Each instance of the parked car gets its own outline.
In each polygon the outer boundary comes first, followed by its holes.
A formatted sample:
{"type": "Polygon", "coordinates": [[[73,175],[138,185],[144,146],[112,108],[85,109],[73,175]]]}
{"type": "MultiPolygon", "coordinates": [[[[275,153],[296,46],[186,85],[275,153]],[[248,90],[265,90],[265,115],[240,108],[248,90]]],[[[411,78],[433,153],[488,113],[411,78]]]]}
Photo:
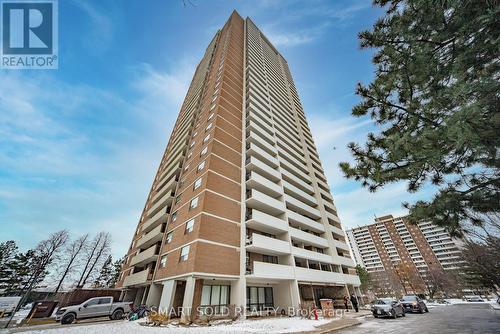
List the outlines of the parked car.
{"type": "Polygon", "coordinates": [[[96,298],[91,298],[84,302],[78,305],[61,307],[55,314],[55,320],[61,322],[61,324],[71,324],[77,319],[95,318],[98,317],[109,316],[110,319],[115,320],[122,319],[124,315],[129,313],[134,304],[127,302],[114,302],[113,297],[94,297],[96,298]]]}
{"type": "Polygon", "coordinates": [[[374,301],[371,308],[372,313],[375,318],[382,317],[391,317],[395,319],[399,316],[405,316],[404,308],[400,302],[394,299],[388,298],[382,298],[374,301]]]}
{"type": "Polygon", "coordinates": [[[484,302],[484,301],[481,297],[476,295],[471,295],[473,296],[465,296],[466,301],[469,302],[484,302]]]}
{"type": "Polygon", "coordinates": [[[429,312],[427,307],[424,301],[419,297],[415,295],[407,295],[402,297],[401,302],[404,308],[405,312],[419,312],[417,313],[429,312]]]}
{"type": "Polygon", "coordinates": [[[0,314],[2,313],[5,315],[9,315],[13,312],[14,312],[19,303],[21,299],[21,297],[0,297],[0,314]]]}

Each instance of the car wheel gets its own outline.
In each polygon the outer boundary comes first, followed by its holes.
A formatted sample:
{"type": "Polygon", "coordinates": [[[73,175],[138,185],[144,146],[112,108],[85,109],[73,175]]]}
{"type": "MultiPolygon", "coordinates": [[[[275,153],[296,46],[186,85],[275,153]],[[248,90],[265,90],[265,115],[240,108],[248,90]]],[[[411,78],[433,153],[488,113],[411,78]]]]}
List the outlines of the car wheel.
{"type": "Polygon", "coordinates": [[[115,310],[112,314],[111,317],[112,320],[119,320],[123,318],[123,311],[120,309],[115,310]]]}
{"type": "Polygon", "coordinates": [[[421,315],[424,311],[422,307],[419,307],[419,312],[421,315]]]}
{"type": "Polygon", "coordinates": [[[393,319],[397,319],[397,315],[396,310],[393,309],[391,312],[392,313],[392,317],[393,319]]]}
{"type": "Polygon", "coordinates": [[[425,312],[428,313],[429,311],[427,307],[425,307],[425,312]]]}
{"type": "Polygon", "coordinates": [[[61,319],[61,324],[66,325],[66,324],[70,324],[74,322],[76,318],[74,314],[72,313],[70,313],[66,315],[61,319]]]}
{"type": "Polygon", "coordinates": [[[405,310],[402,310],[402,317],[405,317],[406,315],[406,314],[405,310]]]}
{"type": "Polygon", "coordinates": [[[378,316],[376,315],[374,315],[374,318],[378,318],[378,316]]]}

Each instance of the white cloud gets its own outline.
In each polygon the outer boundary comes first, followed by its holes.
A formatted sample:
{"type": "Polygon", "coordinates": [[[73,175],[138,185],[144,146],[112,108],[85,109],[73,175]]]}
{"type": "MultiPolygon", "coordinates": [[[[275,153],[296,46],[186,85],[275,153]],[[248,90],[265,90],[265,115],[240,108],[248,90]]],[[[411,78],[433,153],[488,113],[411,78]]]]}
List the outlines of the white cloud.
{"type": "Polygon", "coordinates": [[[126,96],[82,85],[73,85],[48,77],[32,77],[27,73],[19,74],[3,73],[0,84],[0,225],[14,224],[16,228],[3,230],[3,239],[15,239],[21,242],[23,248],[32,247],[51,231],[67,228],[75,235],[103,230],[111,232],[114,241],[113,246],[115,256],[121,256],[126,252],[163,151],[167,143],[170,132],[194,69],[193,65],[177,66],[173,72],[157,71],[148,64],[132,70],[131,87],[126,96]]]}
{"type": "Polygon", "coordinates": [[[274,30],[275,24],[265,25],[261,27],[263,32],[275,47],[292,47],[296,46],[310,43],[322,36],[327,29],[329,25],[328,23],[324,23],[313,27],[287,32],[279,32],[274,30]]]}

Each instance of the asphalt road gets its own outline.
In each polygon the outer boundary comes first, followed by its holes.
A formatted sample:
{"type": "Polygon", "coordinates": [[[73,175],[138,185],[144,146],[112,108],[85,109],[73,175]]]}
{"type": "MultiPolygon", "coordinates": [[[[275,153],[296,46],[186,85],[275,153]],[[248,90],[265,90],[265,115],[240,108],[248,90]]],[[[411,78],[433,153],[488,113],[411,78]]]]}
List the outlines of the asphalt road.
{"type": "Polygon", "coordinates": [[[452,305],[429,308],[429,313],[419,314],[407,314],[406,317],[401,317],[396,319],[380,318],[376,319],[371,316],[365,318],[362,324],[343,331],[343,333],[354,334],[382,333],[386,334],[397,333],[405,333],[428,334],[434,333],[445,334],[496,334],[500,333],[500,310],[494,310],[489,305],[473,304],[467,305],[452,305]]]}

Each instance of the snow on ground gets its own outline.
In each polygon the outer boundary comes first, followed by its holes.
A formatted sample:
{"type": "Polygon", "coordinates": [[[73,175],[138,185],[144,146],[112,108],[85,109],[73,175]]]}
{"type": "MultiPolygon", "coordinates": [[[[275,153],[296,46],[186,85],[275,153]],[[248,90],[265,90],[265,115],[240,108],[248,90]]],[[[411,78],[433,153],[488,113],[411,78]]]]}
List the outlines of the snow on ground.
{"type": "Polygon", "coordinates": [[[28,334],[108,334],[176,334],[227,333],[243,334],[244,333],[270,333],[289,333],[313,330],[318,326],[333,321],[330,319],[310,320],[302,319],[298,317],[290,318],[269,318],[254,320],[248,320],[236,321],[230,324],[226,324],[216,325],[208,327],[204,326],[196,327],[179,327],[171,325],[164,327],[148,327],[139,325],[137,322],[117,322],[108,324],[81,326],[66,326],[56,329],[36,330],[23,333],[28,334]]]}

